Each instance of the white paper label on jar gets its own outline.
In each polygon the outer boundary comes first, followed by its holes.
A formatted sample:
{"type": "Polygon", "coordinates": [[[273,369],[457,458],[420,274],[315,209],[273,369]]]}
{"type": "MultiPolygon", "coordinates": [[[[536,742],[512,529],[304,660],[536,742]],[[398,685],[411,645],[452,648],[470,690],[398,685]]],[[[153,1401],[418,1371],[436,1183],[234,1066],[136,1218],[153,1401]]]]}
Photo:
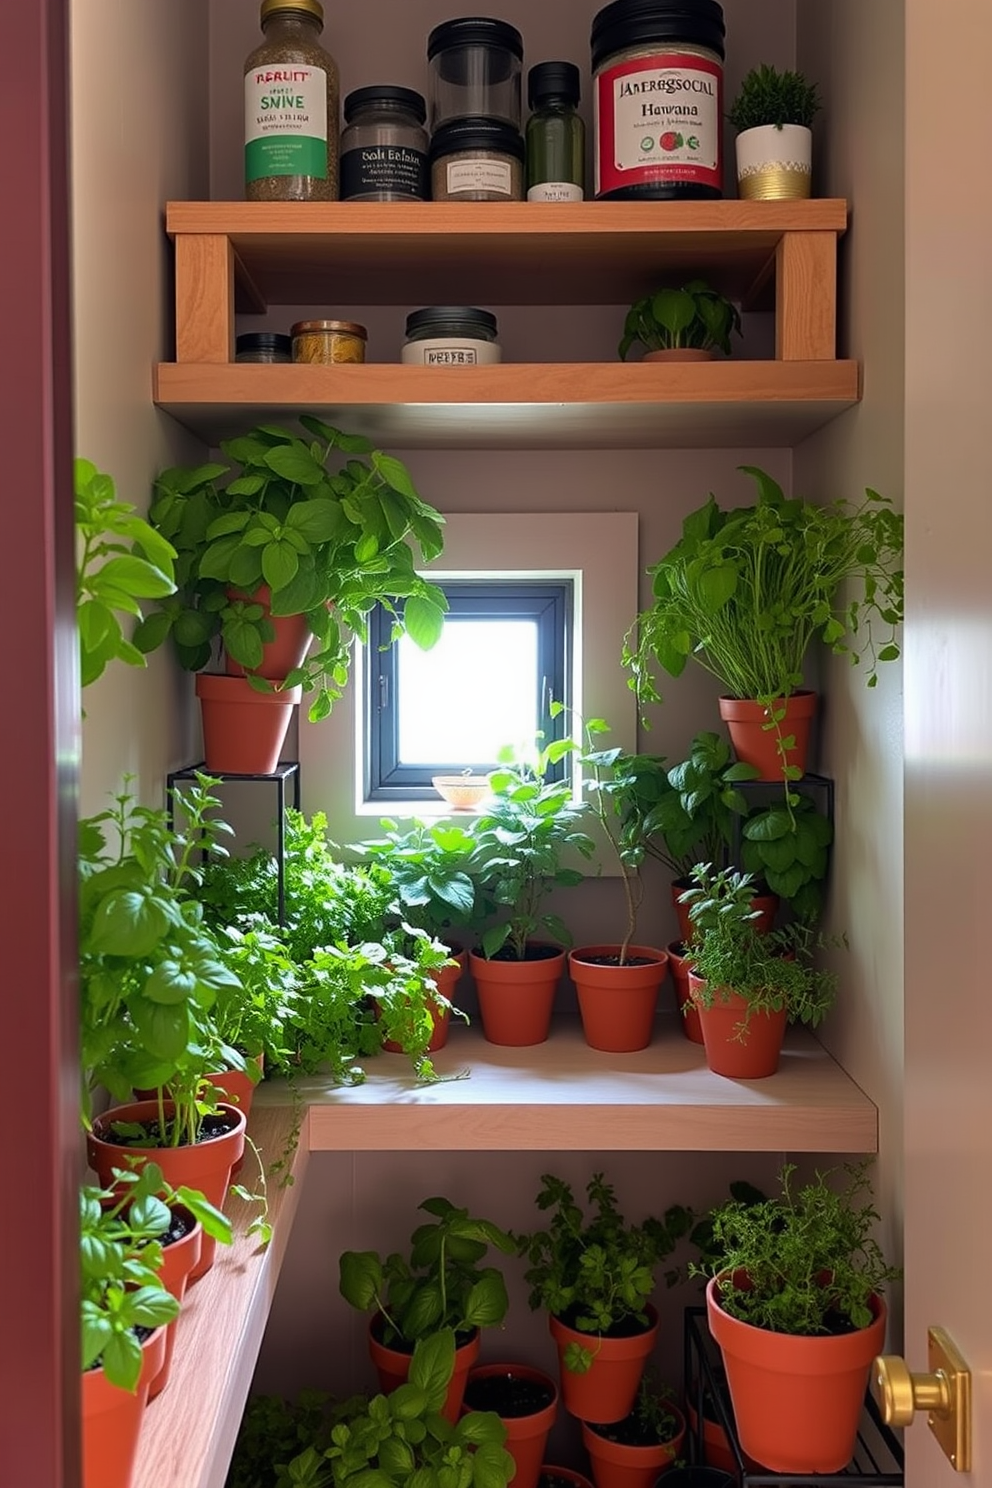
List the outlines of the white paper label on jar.
{"type": "Polygon", "coordinates": [[[464,159],[446,163],[446,188],[448,196],[462,192],[481,190],[494,192],[511,197],[513,193],[512,171],[509,162],[493,159],[464,159]]]}
{"type": "Polygon", "coordinates": [[[527,195],[527,201],[561,202],[578,201],[583,200],[584,195],[582,187],[568,182],[544,182],[528,188],[527,195]]]}
{"type": "Polygon", "coordinates": [[[596,78],[597,149],[596,153],[597,195],[630,185],[666,182],[721,186],[721,111],[722,70],[704,57],[673,53],[638,59],[604,69],[596,78]]]}
{"type": "Polygon", "coordinates": [[[418,340],[406,343],[401,350],[401,360],[403,364],[439,367],[452,367],[498,363],[501,359],[501,349],[498,343],[468,338],[438,338],[418,340]]]}
{"type": "Polygon", "coordinates": [[[325,70],[297,63],[255,68],[247,73],[244,80],[245,122],[245,173],[247,182],[273,175],[299,175],[327,179],[327,86],[325,70]]]}

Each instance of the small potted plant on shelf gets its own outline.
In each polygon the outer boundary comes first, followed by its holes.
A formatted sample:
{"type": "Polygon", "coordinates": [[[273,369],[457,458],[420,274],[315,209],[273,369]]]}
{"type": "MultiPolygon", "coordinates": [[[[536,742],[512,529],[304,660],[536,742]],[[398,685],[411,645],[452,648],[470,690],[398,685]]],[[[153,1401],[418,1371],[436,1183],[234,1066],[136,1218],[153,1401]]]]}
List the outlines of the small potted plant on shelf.
{"type": "Polygon", "coordinates": [[[797,1187],[793,1180],[794,1165],[786,1164],[780,1172],[781,1195],[754,1205],[731,1200],[711,1213],[716,1259],[696,1272],[709,1276],[706,1292],[709,1328],[722,1353],[742,1449],[770,1470],[787,1474],[828,1474],[843,1471],[852,1455],[871,1362],[882,1349],[887,1322],[882,1287],[902,1274],[887,1264],[872,1232],[879,1217],[872,1204],[867,1162],[845,1166],[846,1185],[837,1190],[829,1181],[837,1172],[817,1173],[812,1181],[797,1187]]]}
{"type": "Polygon", "coordinates": [[[811,195],[812,123],[821,106],[816,88],[799,71],[781,71],[764,62],[746,74],[727,115],[737,132],[736,147],[738,188],[741,199],[764,200],[807,198],[811,195]]]}
{"type": "Polygon", "coordinates": [[[465,1392],[463,1409],[467,1411],[489,1411],[498,1416],[506,1431],[506,1448],[515,1462],[514,1488],[537,1488],[548,1438],[557,1416],[558,1390],[554,1380],[542,1371],[523,1364],[507,1363],[477,1365],[470,1371],[465,1392]]]}
{"type": "Polygon", "coordinates": [[[558,915],[542,910],[542,901],[554,886],[576,886],[584,874],[564,861],[570,856],[588,859],[594,851],[594,841],[579,827],[586,805],[574,799],[571,780],[549,780],[548,766],[572,751],[572,740],[560,740],[538,749],[534,763],[504,764],[491,775],[492,798],[473,826],[476,849],[470,866],[481,908],[490,904],[501,918],[482,933],[478,950],[471,951],[469,959],[479,998],[485,1038],[495,1044],[522,1046],[543,1042],[548,1035],[555,992],[565,961],[563,946],[571,944],[571,934],[558,915]],[[535,939],[539,935],[548,936],[551,942],[535,939]]]}
{"type": "Polygon", "coordinates": [[[761,913],[753,908],[754,882],[750,875],[730,870],[715,870],[708,864],[693,869],[693,886],[684,893],[693,927],[690,945],[690,993],[698,1011],[709,1069],[732,1078],[763,1078],[776,1073],[787,1021],[798,1021],[816,1027],[833,1004],[837,983],[836,974],[811,965],[817,942],[810,929],[798,922],[763,935],[755,925],[761,913]]]}
{"type": "Polygon", "coordinates": [[[903,618],[903,521],[887,499],[868,489],[859,505],[840,498],[824,506],[785,496],[779,484],[757,467],[744,466],[756,483],[759,498],[754,505],[723,510],[713,497],[685,520],[680,541],[652,568],[654,597],[650,608],[640,614],[624,641],[623,659],[641,704],[660,701],[654,668],[678,678],[691,657],[718,679],[727,691],[719,703],[738,757],[756,768],[759,779],[790,782],[803,775],[816,694],[803,688],[807,652],[815,638],[856,664],[866,659],[868,687],[876,685],[878,664],[898,658],[897,630],[903,618]],[[878,641],[877,625],[884,627],[884,640],[878,641]]]}
{"type": "Polygon", "coordinates": [[[653,1381],[650,1371],[644,1371],[633,1408],[624,1420],[609,1424],[582,1423],[583,1444],[589,1456],[596,1488],[651,1488],[660,1475],[667,1472],[679,1458],[686,1431],[685,1418],[674,1403],[672,1390],[653,1381]]]}
{"type": "Polygon", "coordinates": [[[547,1228],[516,1237],[518,1250],[530,1263],[525,1277],[531,1288],[529,1299],[531,1309],[545,1308],[558,1351],[560,1382],[565,1409],[582,1420],[608,1423],[624,1419],[633,1407],[640,1379],[657,1336],[658,1316],[649,1299],[655,1287],[654,1268],[692,1227],[692,1212],[681,1206],[670,1206],[662,1220],[649,1216],[637,1225],[626,1222],[618,1209],[614,1187],[597,1172],[585,1187],[593,1213],[587,1220],[566,1181],[546,1173],[536,1202],[542,1211],[551,1211],[547,1228]]]}
{"type": "Polygon", "coordinates": [[[730,333],[742,334],[740,316],[736,306],[701,280],[694,280],[679,288],[663,288],[634,303],[628,311],[618,353],[623,361],[636,343],[644,346],[644,361],[702,361],[712,359],[718,350],[727,355],[731,353],[730,333]]]}
{"type": "Polygon", "coordinates": [[[341,1254],[339,1285],[342,1297],[361,1312],[374,1311],[369,1330],[369,1347],[382,1390],[387,1394],[406,1381],[413,1349],[418,1342],[446,1328],[457,1338],[458,1347],[444,1413],[451,1422],[458,1419],[469,1370],[479,1355],[480,1328],[500,1325],[509,1306],[504,1278],[497,1268],[480,1265],[490,1245],[509,1255],[516,1249],[513,1239],[491,1221],[471,1216],[441,1196],[427,1199],[418,1207],[432,1217],[413,1231],[409,1260],[395,1252],[383,1259],[373,1251],[347,1251],[341,1254]]]}
{"type": "Polygon", "coordinates": [[[419,497],[406,466],[360,437],[346,434],[309,415],[299,416],[304,434],[266,424],[220,445],[228,462],[170,469],[159,475],[149,516],[154,528],[176,547],[178,592],[137,627],[134,644],[148,650],[171,634],[181,665],[200,674],[197,685],[204,711],[206,766],[222,773],[270,773],[277,761],[293,709],[303,690],[314,693],[308,716],[315,721],[326,716],[348,681],[352,635],[365,639],[367,612],[380,603],[394,615],[393,639],[404,633],[427,650],[440,637],[446,601],[442,591],[417,573],[417,564],[437,557],[443,548],[441,515],[419,497]],[[267,728],[257,753],[247,743],[245,730],[258,709],[267,728]],[[219,637],[227,660],[227,673],[218,676],[203,674],[219,637]]]}

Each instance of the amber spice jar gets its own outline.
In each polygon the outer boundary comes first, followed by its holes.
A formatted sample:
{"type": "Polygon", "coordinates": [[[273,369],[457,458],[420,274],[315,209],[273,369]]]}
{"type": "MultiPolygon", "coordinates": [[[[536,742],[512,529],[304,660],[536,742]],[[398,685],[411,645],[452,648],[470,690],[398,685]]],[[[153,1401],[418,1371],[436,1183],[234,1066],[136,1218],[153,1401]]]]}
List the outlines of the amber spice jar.
{"type": "Polygon", "coordinates": [[[324,319],[299,322],[291,326],[293,362],[329,365],[364,363],[367,337],[367,329],[357,323],[340,320],[324,319]]]}

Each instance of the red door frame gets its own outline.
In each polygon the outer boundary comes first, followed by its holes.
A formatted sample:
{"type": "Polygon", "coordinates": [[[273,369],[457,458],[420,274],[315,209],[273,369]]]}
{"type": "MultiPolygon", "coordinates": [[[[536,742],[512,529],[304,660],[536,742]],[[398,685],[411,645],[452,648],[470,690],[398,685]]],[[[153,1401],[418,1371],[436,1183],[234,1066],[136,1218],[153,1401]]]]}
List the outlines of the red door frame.
{"type": "Polygon", "coordinates": [[[3,1390],[0,1394],[0,1482],[12,1488],[76,1488],[79,1482],[79,1392],[77,1195],[80,1171],[75,983],[75,829],[78,741],[78,669],[75,657],[68,170],[68,0],[32,0],[6,7],[4,31],[9,65],[0,94],[3,202],[0,224],[0,449],[0,527],[5,570],[0,592],[0,633],[9,645],[6,679],[11,685],[0,729],[0,948],[0,1003],[3,1035],[0,1116],[4,1122],[6,1210],[0,1228],[4,1283],[3,1390]]]}

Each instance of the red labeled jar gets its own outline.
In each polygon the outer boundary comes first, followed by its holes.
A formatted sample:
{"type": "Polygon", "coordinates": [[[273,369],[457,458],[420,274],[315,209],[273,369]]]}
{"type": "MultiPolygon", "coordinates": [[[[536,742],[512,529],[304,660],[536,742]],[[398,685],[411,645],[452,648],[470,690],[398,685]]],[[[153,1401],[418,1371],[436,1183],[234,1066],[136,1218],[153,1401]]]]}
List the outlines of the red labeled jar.
{"type": "Polygon", "coordinates": [[[615,0],[595,15],[591,33],[594,103],[594,191],[598,199],[698,199],[722,197],[723,69],[725,27],[722,6],[715,0],[615,0]]]}

